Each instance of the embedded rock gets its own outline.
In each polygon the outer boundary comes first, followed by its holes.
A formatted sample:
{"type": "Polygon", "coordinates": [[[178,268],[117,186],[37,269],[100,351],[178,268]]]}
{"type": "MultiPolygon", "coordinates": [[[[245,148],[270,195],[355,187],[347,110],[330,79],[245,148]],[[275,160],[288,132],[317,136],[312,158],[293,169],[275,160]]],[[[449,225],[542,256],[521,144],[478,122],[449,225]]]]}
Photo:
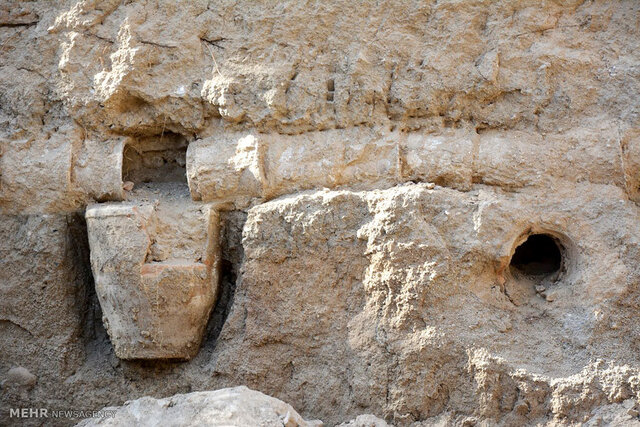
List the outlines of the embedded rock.
{"type": "Polygon", "coordinates": [[[364,415],[360,415],[353,420],[345,423],[340,424],[339,427],[388,427],[388,424],[383,420],[373,415],[367,414],[364,415]]]}
{"type": "Polygon", "coordinates": [[[253,426],[276,427],[322,427],[322,421],[306,421],[289,405],[277,399],[240,385],[240,387],[178,395],[163,399],[145,397],[125,403],[121,408],[104,408],[116,412],[113,417],[83,420],[77,426],[154,426],[158,425],[179,426],[253,426]]]}
{"type": "Polygon", "coordinates": [[[26,387],[31,388],[35,385],[37,381],[37,377],[30,372],[24,367],[16,367],[9,370],[6,375],[6,379],[1,383],[2,387],[26,387]]]}

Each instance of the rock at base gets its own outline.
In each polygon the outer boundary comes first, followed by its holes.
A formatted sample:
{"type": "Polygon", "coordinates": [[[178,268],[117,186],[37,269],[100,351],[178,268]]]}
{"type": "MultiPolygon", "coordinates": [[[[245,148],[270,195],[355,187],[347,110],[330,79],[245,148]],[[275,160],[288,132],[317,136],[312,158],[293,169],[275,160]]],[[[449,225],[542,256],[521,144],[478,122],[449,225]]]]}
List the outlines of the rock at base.
{"type": "Polygon", "coordinates": [[[105,408],[105,412],[116,414],[112,417],[86,419],[80,422],[77,426],[128,426],[132,425],[145,426],[165,425],[178,426],[269,426],[302,427],[318,427],[324,424],[320,421],[306,421],[289,405],[277,399],[242,386],[214,391],[196,392],[185,394],[179,394],[168,398],[160,399],[145,397],[129,402],[118,408],[105,408]]]}

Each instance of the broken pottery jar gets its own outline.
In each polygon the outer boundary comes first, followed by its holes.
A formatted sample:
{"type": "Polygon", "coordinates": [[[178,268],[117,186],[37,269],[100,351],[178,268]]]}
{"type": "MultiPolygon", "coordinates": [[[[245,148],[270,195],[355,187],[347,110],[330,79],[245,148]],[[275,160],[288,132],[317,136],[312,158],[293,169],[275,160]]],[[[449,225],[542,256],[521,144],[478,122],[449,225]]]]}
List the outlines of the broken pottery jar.
{"type": "Polygon", "coordinates": [[[96,204],[87,208],[86,215],[91,255],[91,263],[97,293],[103,312],[104,322],[118,357],[124,359],[191,359],[198,351],[209,316],[217,296],[219,255],[218,248],[218,214],[211,206],[175,198],[171,200],[143,200],[132,202],[96,204]]]}

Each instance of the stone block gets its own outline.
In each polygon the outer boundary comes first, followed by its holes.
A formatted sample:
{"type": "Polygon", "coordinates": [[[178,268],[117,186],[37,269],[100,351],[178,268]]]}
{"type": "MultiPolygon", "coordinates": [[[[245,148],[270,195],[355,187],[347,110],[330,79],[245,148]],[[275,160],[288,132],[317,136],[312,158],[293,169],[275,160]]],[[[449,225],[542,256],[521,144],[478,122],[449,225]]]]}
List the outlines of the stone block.
{"type": "Polygon", "coordinates": [[[120,204],[110,203],[90,206],[86,213],[92,264],[98,298],[104,313],[103,319],[118,357],[125,359],[188,359],[194,356],[198,351],[210,312],[216,300],[218,289],[218,213],[207,205],[195,205],[186,199],[175,205],[171,203],[129,202],[120,204]],[[182,219],[187,224],[195,225],[187,230],[174,224],[175,233],[167,232],[167,224],[182,219]]]}

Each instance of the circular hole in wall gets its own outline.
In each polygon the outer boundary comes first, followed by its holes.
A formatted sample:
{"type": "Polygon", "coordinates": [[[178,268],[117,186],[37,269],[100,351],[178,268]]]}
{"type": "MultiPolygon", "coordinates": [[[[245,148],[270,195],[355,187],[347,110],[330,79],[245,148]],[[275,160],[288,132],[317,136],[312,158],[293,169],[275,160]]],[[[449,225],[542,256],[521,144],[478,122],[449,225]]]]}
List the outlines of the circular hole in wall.
{"type": "Polygon", "coordinates": [[[562,247],[556,238],[548,234],[532,234],[521,244],[516,248],[510,262],[510,268],[513,274],[539,278],[549,276],[559,272],[562,268],[563,264],[563,252],[562,247]]]}

